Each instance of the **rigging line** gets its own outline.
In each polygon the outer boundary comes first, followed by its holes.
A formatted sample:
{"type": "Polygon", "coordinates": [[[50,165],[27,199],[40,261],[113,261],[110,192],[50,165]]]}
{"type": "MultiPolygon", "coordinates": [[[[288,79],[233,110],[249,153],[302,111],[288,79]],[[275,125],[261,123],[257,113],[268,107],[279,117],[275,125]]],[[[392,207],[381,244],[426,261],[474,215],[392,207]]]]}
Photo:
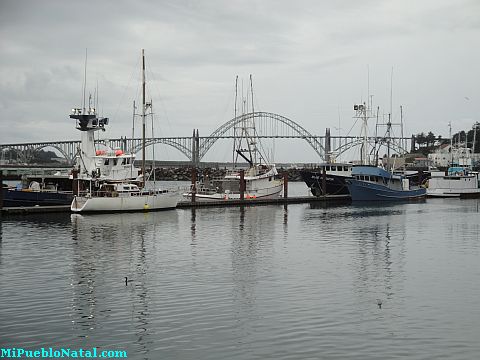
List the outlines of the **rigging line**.
{"type": "Polygon", "coordinates": [[[358,119],[357,117],[354,123],[350,129],[347,133],[346,136],[349,136],[350,133],[353,129],[358,121],[358,119]]]}
{"type": "MultiPolygon", "coordinates": [[[[149,67],[148,65],[146,70],[149,77],[149,78],[153,80],[151,81],[147,84],[147,88],[151,94],[154,92],[156,92],[155,97],[158,98],[161,105],[162,111],[163,114],[166,122],[166,124],[171,134],[175,133],[174,132],[168,115],[166,103],[163,98],[160,91],[159,86],[160,81],[156,79],[156,78],[153,71],[152,71],[150,65],[149,67]],[[150,84],[153,83],[153,86],[150,84]],[[155,90],[155,91],[152,91],[152,89],[155,90]]],[[[153,97],[153,95],[150,96],[153,97]]]]}
{"type": "MultiPolygon", "coordinates": [[[[132,70],[130,77],[126,86],[122,87],[124,88],[122,95],[114,113],[113,118],[117,118],[116,117],[118,114],[120,107],[121,106],[123,106],[125,96],[126,96],[127,89],[130,88],[131,82],[132,84],[132,79],[133,79],[137,69],[139,65],[140,59],[137,59],[134,70],[132,70]]],[[[137,92],[138,90],[138,83],[137,85],[137,92]]]]}

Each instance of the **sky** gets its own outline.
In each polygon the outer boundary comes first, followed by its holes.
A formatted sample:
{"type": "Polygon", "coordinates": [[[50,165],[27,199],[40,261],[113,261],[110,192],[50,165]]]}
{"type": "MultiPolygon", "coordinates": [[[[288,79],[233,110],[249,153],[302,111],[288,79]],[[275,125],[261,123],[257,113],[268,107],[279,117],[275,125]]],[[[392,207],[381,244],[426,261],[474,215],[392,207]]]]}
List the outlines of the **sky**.
{"type": "MultiPolygon", "coordinates": [[[[359,129],[354,128],[353,104],[363,102],[372,94],[374,106],[398,120],[401,104],[406,135],[429,131],[447,138],[449,121],[453,132],[470,128],[480,117],[479,103],[480,95],[480,0],[334,0],[253,0],[165,1],[161,0],[69,1],[0,0],[0,144],[79,139],[79,133],[68,116],[73,107],[82,107],[85,54],[87,50],[87,94],[98,92],[99,113],[111,119],[109,129],[101,136],[109,139],[132,135],[132,101],[139,98],[141,48],[146,51],[148,97],[153,100],[156,117],[155,134],[159,136],[190,136],[195,127],[203,137],[234,117],[235,76],[243,79],[245,88],[250,73],[253,77],[255,110],[275,113],[289,118],[315,135],[323,135],[327,127],[336,135],[358,135],[359,129]]],[[[315,161],[319,159],[303,140],[279,141],[274,146],[275,161],[315,161]]],[[[222,144],[204,159],[212,161],[224,161],[231,158],[227,150],[232,144],[222,144]]],[[[166,160],[186,160],[176,149],[163,147],[159,151],[166,160]]]]}

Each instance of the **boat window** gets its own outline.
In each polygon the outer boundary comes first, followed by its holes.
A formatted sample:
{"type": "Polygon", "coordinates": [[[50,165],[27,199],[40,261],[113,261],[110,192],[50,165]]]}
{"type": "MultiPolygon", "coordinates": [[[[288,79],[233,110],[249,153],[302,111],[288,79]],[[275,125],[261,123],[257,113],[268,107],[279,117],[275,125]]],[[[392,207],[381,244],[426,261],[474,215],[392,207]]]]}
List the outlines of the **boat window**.
{"type": "Polygon", "coordinates": [[[109,165],[109,159],[107,158],[106,160],[105,158],[104,165],[109,165]]]}
{"type": "Polygon", "coordinates": [[[130,164],[130,160],[132,159],[128,158],[127,159],[127,164],[130,164]]]}
{"type": "Polygon", "coordinates": [[[126,164],[126,160],[128,159],[124,158],[122,159],[122,163],[120,164],[125,165],[126,164]]]}
{"type": "Polygon", "coordinates": [[[338,170],[337,169],[337,167],[335,166],[331,166],[331,170],[334,171],[338,170]]]}
{"type": "Polygon", "coordinates": [[[325,166],[326,171],[330,171],[330,166],[325,166]]]}
{"type": "Polygon", "coordinates": [[[113,161],[113,165],[116,166],[118,161],[118,159],[114,159],[113,161]]]}
{"type": "Polygon", "coordinates": [[[272,177],[269,177],[269,181],[272,181],[272,177]]]}

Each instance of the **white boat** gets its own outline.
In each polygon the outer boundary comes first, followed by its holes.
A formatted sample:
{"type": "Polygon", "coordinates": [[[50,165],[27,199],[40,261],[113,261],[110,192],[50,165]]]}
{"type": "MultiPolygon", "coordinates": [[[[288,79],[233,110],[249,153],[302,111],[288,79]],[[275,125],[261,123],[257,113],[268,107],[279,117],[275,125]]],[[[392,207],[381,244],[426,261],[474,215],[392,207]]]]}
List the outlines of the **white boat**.
{"type": "MultiPolygon", "coordinates": [[[[145,180],[142,175],[141,188],[136,183],[125,180],[116,182],[110,181],[100,182],[98,177],[93,176],[82,183],[86,188],[84,192],[77,188],[78,195],[75,196],[71,204],[71,211],[76,213],[83,212],[106,212],[129,211],[143,211],[169,209],[175,208],[181,196],[180,192],[175,190],[158,190],[154,189],[150,190],[145,188],[145,180]]],[[[78,120],[79,126],[76,127],[86,134],[82,136],[82,148],[94,150],[93,136],[95,131],[103,129],[106,124],[105,118],[97,118],[96,112],[76,110],[70,117],[78,120]]],[[[151,104],[146,104],[145,99],[145,63],[144,52],[142,49],[142,78],[143,88],[142,117],[143,139],[143,149],[145,149],[145,124],[146,112],[147,106],[151,108],[151,104]]],[[[143,151],[142,168],[142,174],[145,174],[145,151],[143,151]]]]}
{"type": "MultiPolygon", "coordinates": [[[[235,127],[234,131],[233,158],[233,169],[227,172],[225,176],[221,178],[211,179],[207,177],[196,183],[195,188],[184,194],[184,197],[191,199],[194,193],[197,200],[218,200],[241,199],[242,191],[244,200],[276,198],[282,194],[284,179],[279,177],[275,164],[268,162],[257,145],[258,139],[254,121],[253,94],[252,78],[250,74],[250,80],[252,112],[252,116],[246,117],[246,106],[247,100],[242,99],[243,118],[239,126],[235,127]],[[242,164],[238,162],[240,156],[247,162],[242,164]],[[244,181],[243,190],[241,185],[242,176],[244,181]]],[[[235,117],[237,117],[237,91],[238,77],[237,75],[236,82],[235,117]]]]}
{"type": "MultiPolygon", "coordinates": [[[[283,189],[283,180],[275,177],[278,175],[275,165],[261,165],[257,164],[246,169],[243,176],[245,184],[244,199],[248,200],[255,199],[265,199],[277,197],[280,195],[283,189]]],[[[202,181],[197,183],[195,195],[198,200],[237,200],[241,198],[240,186],[242,174],[240,169],[230,170],[223,178],[209,180],[211,179],[206,178],[202,181]]],[[[184,194],[184,196],[191,198],[192,192],[184,194]]]]}
{"type": "Polygon", "coordinates": [[[480,197],[479,178],[478,172],[474,172],[462,167],[449,167],[447,173],[441,172],[432,172],[431,177],[426,184],[427,188],[427,196],[432,197],[480,197]]]}
{"type": "Polygon", "coordinates": [[[97,191],[87,193],[83,196],[75,196],[72,202],[71,209],[74,213],[87,212],[112,212],[135,211],[144,211],[175,208],[179,200],[179,196],[178,192],[166,190],[142,190],[137,185],[130,183],[103,183],[97,191]]]}

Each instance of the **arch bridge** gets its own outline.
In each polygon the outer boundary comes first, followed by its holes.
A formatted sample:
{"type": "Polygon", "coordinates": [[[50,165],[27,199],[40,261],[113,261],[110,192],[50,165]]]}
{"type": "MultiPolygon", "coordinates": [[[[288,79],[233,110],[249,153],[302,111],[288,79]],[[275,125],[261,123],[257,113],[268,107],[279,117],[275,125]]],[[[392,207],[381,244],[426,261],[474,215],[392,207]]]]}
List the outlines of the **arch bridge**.
{"type": "MultiPolygon", "coordinates": [[[[208,136],[200,138],[198,129],[193,131],[193,135],[188,137],[162,137],[146,139],[146,147],[156,144],[164,144],[175,148],[185,155],[194,165],[198,165],[215,143],[220,139],[233,139],[235,135],[235,128],[245,121],[254,120],[258,138],[273,139],[277,138],[292,139],[300,139],[306,142],[318,156],[320,161],[329,161],[332,153],[338,156],[363,142],[363,138],[351,136],[331,136],[330,129],[326,128],[325,136],[313,135],[298,123],[281,115],[267,112],[255,112],[241,115],[230,120],[219,127],[208,136]]],[[[0,144],[0,160],[27,164],[32,162],[40,150],[50,147],[59,151],[69,165],[73,163],[81,141],[74,141],[60,141],[12,144],[0,144]]],[[[103,144],[113,148],[136,153],[142,149],[142,139],[122,137],[118,139],[109,139],[97,140],[96,143],[103,144]]],[[[392,142],[392,150],[401,153],[406,153],[406,146],[397,145],[412,140],[409,138],[395,138],[392,142]]],[[[368,141],[372,144],[381,140],[381,138],[368,137],[368,141]]]]}

